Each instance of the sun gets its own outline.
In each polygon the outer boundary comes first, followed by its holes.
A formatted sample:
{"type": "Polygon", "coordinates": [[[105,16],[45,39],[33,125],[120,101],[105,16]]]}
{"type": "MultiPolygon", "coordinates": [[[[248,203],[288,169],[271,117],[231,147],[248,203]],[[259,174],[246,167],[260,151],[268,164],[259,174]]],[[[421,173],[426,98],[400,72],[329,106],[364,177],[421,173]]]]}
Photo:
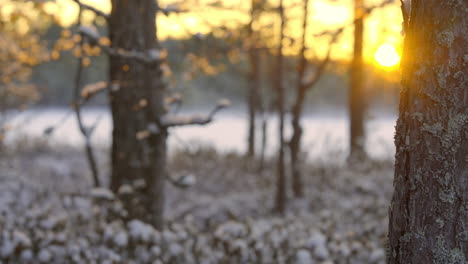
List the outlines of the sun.
{"type": "Polygon", "coordinates": [[[388,67],[388,68],[396,66],[399,62],[400,61],[400,57],[394,46],[392,44],[384,43],[379,46],[374,55],[374,60],[380,65],[384,67],[388,67]]]}

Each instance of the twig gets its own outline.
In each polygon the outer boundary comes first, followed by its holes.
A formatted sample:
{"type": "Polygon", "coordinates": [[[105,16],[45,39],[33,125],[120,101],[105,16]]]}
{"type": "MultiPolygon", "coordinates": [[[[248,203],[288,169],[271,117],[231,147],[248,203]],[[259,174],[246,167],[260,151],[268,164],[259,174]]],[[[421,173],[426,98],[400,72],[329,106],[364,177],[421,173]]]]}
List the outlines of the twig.
{"type": "Polygon", "coordinates": [[[73,112],[74,111],[68,110],[63,116],[56,124],[50,126],[45,129],[44,129],[43,133],[45,136],[49,136],[57,129],[66,122],[66,120],[70,117],[73,112]]]}
{"type": "Polygon", "coordinates": [[[46,136],[50,136],[57,129],[67,121],[67,120],[75,110],[76,106],[81,107],[87,103],[91,98],[104,91],[105,91],[108,86],[107,82],[98,82],[98,83],[87,85],[81,90],[81,98],[77,101],[72,102],[72,108],[67,111],[61,119],[54,124],[44,129],[43,134],[46,136]]]}
{"type": "MultiPolygon", "coordinates": [[[[77,71],[76,72],[74,90],[74,107],[76,117],[80,132],[81,132],[85,139],[85,149],[92,174],[94,182],[94,187],[100,187],[99,174],[92,146],[90,137],[92,133],[92,130],[87,130],[84,125],[82,120],[81,111],[80,97],[81,83],[81,77],[83,69],[83,59],[81,55],[78,59],[77,71]]],[[[80,5],[79,15],[78,20],[78,25],[81,26],[82,6],[80,5]]],[[[83,34],[80,42],[80,46],[82,47],[84,43],[83,34]]]]}
{"type": "Polygon", "coordinates": [[[164,8],[159,6],[157,8],[158,11],[162,13],[166,16],[168,16],[171,14],[178,14],[188,12],[188,10],[180,8],[178,5],[179,4],[170,4],[164,8]]]}
{"type": "Polygon", "coordinates": [[[326,57],[322,60],[314,74],[308,81],[304,82],[303,83],[304,88],[305,86],[305,89],[309,89],[315,85],[318,82],[330,60],[330,57],[333,46],[336,42],[338,38],[344,30],[342,29],[338,29],[332,36],[332,37],[329,42],[326,57]]]}
{"type": "Polygon", "coordinates": [[[94,83],[93,84],[89,84],[85,86],[81,89],[81,102],[83,103],[87,101],[96,95],[106,90],[108,86],[108,83],[103,81],[100,82],[94,83]]]}
{"type": "Polygon", "coordinates": [[[205,125],[209,123],[213,120],[214,115],[219,111],[229,106],[230,102],[227,100],[221,100],[215,107],[208,115],[195,115],[187,116],[167,115],[163,116],[160,120],[160,125],[165,128],[178,126],[199,125],[205,125]]]}
{"type": "MultiPolygon", "coordinates": [[[[350,23],[342,26],[332,31],[328,30],[323,31],[313,35],[317,37],[328,35],[332,35],[332,36],[338,31],[343,31],[349,27],[354,26],[357,20],[362,19],[360,18],[356,18],[350,23]]],[[[365,16],[371,14],[374,10],[382,8],[396,1],[394,0],[385,0],[379,4],[367,7],[368,8],[363,8],[363,16],[365,16]]]]}
{"type": "Polygon", "coordinates": [[[76,0],[72,0],[79,5],[80,9],[85,9],[91,11],[96,15],[102,17],[107,21],[109,20],[109,16],[103,12],[93,7],[83,3],[80,2],[82,1],[76,0]]]}

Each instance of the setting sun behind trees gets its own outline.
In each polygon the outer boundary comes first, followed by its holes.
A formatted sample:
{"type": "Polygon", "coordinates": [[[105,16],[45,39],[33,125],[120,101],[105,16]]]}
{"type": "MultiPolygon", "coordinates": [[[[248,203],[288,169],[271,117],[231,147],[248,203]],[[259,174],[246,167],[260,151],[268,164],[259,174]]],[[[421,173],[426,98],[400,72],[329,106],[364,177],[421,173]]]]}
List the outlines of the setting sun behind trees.
{"type": "MultiPolygon", "coordinates": [[[[203,0],[199,1],[190,0],[181,2],[190,8],[189,12],[170,16],[159,15],[157,22],[159,26],[158,33],[160,39],[173,38],[184,38],[197,33],[205,34],[211,32],[211,26],[223,25],[234,30],[241,24],[245,24],[248,19],[248,13],[250,1],[231,0],[213,1],[203,0]],[[217,9],[218,2],[227,8],[217,9]]],[[[319,0],[313,1],[310,14],[310,30],[307,45],[311,48],[305,55],[310,58],[323,56],[326,52],[329,40],[325,37],[316,38],[315,35],[327,30],[332,30],[344,26],[349,25],[334,47],[331,57],[335,60],[349,61],[352,53],[352,36],[353,28],[351,24],[353,19],[352,10],[352,0],[338,0],[334,1],[319,0]]],[[[395,0],[395,3],[374,11],[366,18],[365,33],[364,56],[367,62],[388,69],[398,64],[398,51],[401,44],[401,24],[402,20],[399,3],[395,0]]],[[[300,0],[286,0],[285,4],[288,21],[286,31],[287,37],[298,38],[301,33],[300,18],[302,14],[298,4],[300,0]]],[[[61,14],[59,19],[63,25],[70,25],[76,19],[77,7],[71,0],[58,0],[49,3],[51,12],[61,14]]],[[[83,2],[94,6],[105,12],[110,12],[110,3],[106,0],[83,0],[83,2]]],[[[285,46],[285,54],[290,55],[298,54],[297,42],[285,46]]],[[[271,24],[276,27],[276,17],[273,13],[262,19],[262,24],[271,24]]],[[[372,6],[378,4],[382,0],[366,0],[366,6],[372,6]]],[[[162,5],[167,6],[178,1],[167,0],[160,1],[162,5]]],[[[92,16],[91,12],[84,16],[92,16]]]]}
{"type": "Polygon", "coordinates": [[[389,68],[396,66],[397,66],[400,61],[400,56],[397,51],[393,45],[388,43],[383,43],[385,44],[380,45],[374,55],[374,58],[377,63],[381,66],[389,68]]]}

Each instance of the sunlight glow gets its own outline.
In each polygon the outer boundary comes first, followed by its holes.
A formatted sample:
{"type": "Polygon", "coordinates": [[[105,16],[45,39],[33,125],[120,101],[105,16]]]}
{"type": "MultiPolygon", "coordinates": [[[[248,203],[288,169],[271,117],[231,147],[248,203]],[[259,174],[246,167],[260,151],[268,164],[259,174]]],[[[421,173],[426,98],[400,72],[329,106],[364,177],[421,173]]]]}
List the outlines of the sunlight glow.
{"type": "MultiPolygon", "coordinates": [[[[191,12],[167,16],[161,15],[157,17],[159,39],[164,40],[170,38],[176,39],[189,37],[197,33],[204,34],[211,32],[213,26],[224,25],[235,37],[242,25],[247,25],[250,18],[250,1],[230,0],[184,0],[184,4],[191,12]],[[233,8],[232,10],[207,7],[218,2],[233,8]]],[[[309,26],[306,57],[310,59],[319,59],[324,57],[328,50],[329,37],[314,37],[326,31],[333,31],[345,25],[346,29],[338,40],[331,54],[332,60],[338,60],[349,61],[352,56],[353,31],[352,26],[353,16],[351,0],[332,1],[328,0],[313,1],[310,7],[309,26]]],[[[365,24],[366,28],[364,58],[366,62],[372,62],[377,66],[384,68],[391,68],[399,63],[400,58],[394,47],[398,47],[401,43],[401,31],[402,19],[400,4],[396,2],[387,6],[383,9],[374,11],[366,20],[365,24]]],[[[43,7],[46,12],[55,16],[57,21],[64,27],[69,27],[77,20],[78,6],[70,0],[56,0],[46,2],[43,7]]],[[[289,18],[286,29],[286,35],[292,39],[300,39],[302,32],[302,13],[301,5],[297,5],[291,0],[287,2],[286,14],[289,18]]],[[[274,36],[279,26],[277,15],[271,12],[264,12],[254,24],[256,30],[262,30],[269,39],[266,44],[270,48],[275,47],[276,43],[274,36]]],[[[111,0],[81,0],[82,2],[97,8],[105,13],[109,13],[111,9],[111,0]]],[[[300,41],[289,41],[285,47],[284,51],[287,56],[295,56],[300,48],[300,41]]],[[[90,24],[94,16],[91,12],[84,12],[84,24],[90,24]]],[[[163,7],[179,2],[175,0],[158,0],[163,7]]],[[[12,9],[7,5],[0,5],[0,16],[12,9]]],[[[380,2],[382,0],[368,0],[367,5],[371,6],[380,2]]],[[[271,4],[276,5],[279,0],[273,0],[271,4]]],[[[28,30],[24,27],[18,30],[28,30]]]]}
{"type": "Polygon", "coordinates": [[[385,43],[381,45],[380,45],[374,55],[374,58],[377,63],[382,66],[387,67],[391,67],[395,66],[399,63],[400,59],[400,57],[394,46],[391,44],[385,43]]]}

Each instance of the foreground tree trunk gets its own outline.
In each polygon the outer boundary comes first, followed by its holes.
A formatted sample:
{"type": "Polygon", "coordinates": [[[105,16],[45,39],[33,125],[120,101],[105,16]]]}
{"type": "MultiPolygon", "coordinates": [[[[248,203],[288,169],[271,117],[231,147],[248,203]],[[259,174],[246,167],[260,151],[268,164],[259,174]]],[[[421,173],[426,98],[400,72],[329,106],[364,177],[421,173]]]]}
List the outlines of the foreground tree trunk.
{"type": "MultiPolygon", "coordinates": [[[[124,201],[129,212],[129,218],[138,218],[149,222],[157,228],[162,228],[163,220],[164,184],[167,172],[166,167],[166,145],[167,131],[158,125],[159,119],[164,113],[163,101],[164,93],[164,86],[161,80],[161,73],[159,63],[144,64],[136,60],[110,56],[110,77],[111,83],[110,100],[113,119],[112,166],[111,189],[117,193],[123,184],[127,185],[127,197],[124,201]]],[[[110,39],[113,48],[137,51],[150,55],[158,52],[158,45],[156,35],[155,17],[157,10],[157,1],[151,0],[128,1],[124,0],[112,0],[112,9],[109,20],[110,39]]]]}
{"type": "Polygon", "coordinates": [[[395,141],[397,147],[394,183],[395,189],[390,209],[388,263],[468,263],[468,123],[467,54],[468,18],[467,13],[468,1],[413,0],[406,32],[404,55],[402,63],[402,87],[395,141]]]}
{"type": "Polygon", "coordinates": [[[351,72],[349,96],[349,107],[350,129],[350,149],[349,160],[361,160],[365,157],[364,142],[365,144],[364,119],[363,82],[363,37],[364,27],[363,23],[364,5],[364,0],[354,0],[354,14],[355,18],[354,27],[354,50],[351,68],[351,72]]]}
{"type": "Polygon", "coordinates": [[[279,120],[279,138],[278,142],[279,146],[279,150],[277,166],[277,187],[275,201],[275,210],[280,213],[284,212],[286,204],[286,179],[285,174],[284,133],[285,97],[283,82],[283,45],[285,22],[284,8],[283,4],[283,0],[280,0],[279,7],[278,9],[281,23],[280,28],[280,34],[278,50],[277,55],[276,72],[275,81],[275,86],[277,93],[277,101],[279,120]]]}

